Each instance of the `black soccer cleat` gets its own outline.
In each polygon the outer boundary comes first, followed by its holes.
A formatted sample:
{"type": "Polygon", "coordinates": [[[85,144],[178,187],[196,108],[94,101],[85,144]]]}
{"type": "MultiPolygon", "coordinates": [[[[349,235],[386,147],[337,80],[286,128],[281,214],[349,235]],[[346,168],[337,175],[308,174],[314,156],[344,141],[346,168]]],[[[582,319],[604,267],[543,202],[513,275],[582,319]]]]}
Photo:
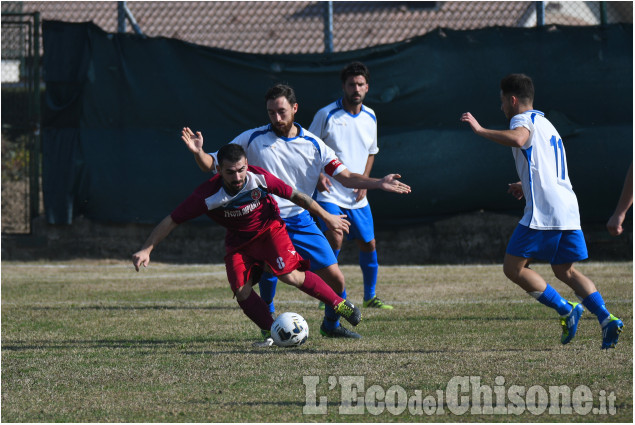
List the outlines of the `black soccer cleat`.
{"type": "Polygon", "coordinates": [[[360,323],[362,319],[362,315],[360,309],[355,306],[347,300],[344,300],[335,307],[335,312],[340,315],[348,321],[351,325],[356,326],[360,323]]]}
{"type": "Polygon", "coordinates": [[[347,329],[342,326],[338,326],[338,327],[332,330],[326,330],[323,324],[320,328],[320,334],[325,337],[330,338],[339,338],[360,339],[361,335],[353,331],[347,329]]]}

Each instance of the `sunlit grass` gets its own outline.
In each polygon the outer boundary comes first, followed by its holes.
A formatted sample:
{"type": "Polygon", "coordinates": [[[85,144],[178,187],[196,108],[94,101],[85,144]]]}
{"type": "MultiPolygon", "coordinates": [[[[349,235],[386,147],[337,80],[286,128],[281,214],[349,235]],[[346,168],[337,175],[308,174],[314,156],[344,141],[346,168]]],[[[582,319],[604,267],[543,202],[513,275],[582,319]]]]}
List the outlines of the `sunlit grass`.
{"type": "MultiPolygon", "coordinates": [[[[316,301],[293,288],[280,284],[276,296],[277,310],[302,313],[310,325],[309,342],[297,349],[256,349],[251,346],[260,333],[242,313],[231,294],[222,265],[174,265],[154,263],[137,274],[128,263],[83,261],[51,264],[2,262],[2,420],[6,422],[387,422],[522,422],[529,421],[582,422],[631,422],[633,417],[632,398],[632,263],[582,263],[578,268],[593,279],[602,293],[609,309],[624,320],[625,330],[615,351],[600,351],[600,328],[594,316],[586,311],[575,339],[568,347],[559,344],[560,327],[556,314],[533,300],[505,278],[500,266],[380,267],[378,295],[396,307],[394,311],[364,310],[364,320],[356,330],[364,336],[359,342],[323,339],[318,332],[322,315],[316,301]],[[453,377],[476,376],[482,384],[494,387],[497,377],[504,379],[504,386],[587,386],[593,393],[596,407],[600,392],[615,394],[616,414],[549,414],[549,409],[537,416],[526,410],[521,415],[455,414],[444,403],[433,416],[414,414],[407,409],[395,416],[386,409],[374,416],[367,408],[362,415],[340,414],[342,387],[336,380],[345,376],[363,377],[366,390],[374,384],[386,390],[397,384],[411,397],[419,390],[423,397],[443,392],[453,377]],[[303,376],[318,376],[317,395],[328,398],[326,415],[303,415],[307,400],[303,376]]],[[[350,300],[361,303],[362,285],[359,267],[343,266],[350,300]]],[[[574,298],[565,285],[552,279],[548,281],[566,297],[574,298]]],[[[533,266],[544,276],[552,276],[548,265],[533,266]]]]}

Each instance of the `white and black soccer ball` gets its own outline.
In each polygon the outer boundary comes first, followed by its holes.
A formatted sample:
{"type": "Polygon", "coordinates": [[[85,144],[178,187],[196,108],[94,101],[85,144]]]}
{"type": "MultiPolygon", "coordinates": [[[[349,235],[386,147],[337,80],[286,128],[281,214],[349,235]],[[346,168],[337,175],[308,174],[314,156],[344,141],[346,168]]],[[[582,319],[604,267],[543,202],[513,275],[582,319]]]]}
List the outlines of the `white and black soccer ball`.
{"type": "Polygon", "coordinates": [[[271,328],[271,336],[275,344],[276,345],[282,347],[293,347],[301,345],[308,339],[309,333],[309,328],[305,319],[299,314],[291,312],[286,312],[279,315],[275,320],[271,328]]]}

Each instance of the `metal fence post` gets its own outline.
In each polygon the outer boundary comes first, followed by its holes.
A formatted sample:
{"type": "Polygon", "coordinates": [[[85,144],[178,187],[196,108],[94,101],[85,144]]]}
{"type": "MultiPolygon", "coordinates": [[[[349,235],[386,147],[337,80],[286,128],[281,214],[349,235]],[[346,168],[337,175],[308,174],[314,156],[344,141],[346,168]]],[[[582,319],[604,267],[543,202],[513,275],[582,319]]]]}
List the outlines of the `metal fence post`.
{"type": "Polygon", "coordinates": [[[536,23],[538,27],[544,26],[545,22],[545,9],[544,2],[542,1],[536,1],[536,23]]]}
{"type": "Polygon", "coordinates": [[[600,1],[600,24],[604,27],[607,23],[607,8],[606,1],[600,1]]]}
{"type": "Polygon", "coordinates": [[[125,33],[126,31],[126,23],[125,2],[123,1],[118,1],[117,4],[117,32],[120,33],[125,33]]]}
{"type": "Polygon", "coordinates": [[[325,53],[333,53],[333,1],[324,1],[324,35],[325,53]]]}
{"type": "Polygon", "coordinates": [[[32,68],[33,72],[32,76],[33,80],[33,109],[32,113],[33,125],[32,144],[30,152],[31,156],[30,161],[30,221],[39,216],[40,170],[41,144],[40,133],[40,98],[41,94],[40,89],[40,45],[39,41],[40,35],[40,12],[36,12],[32,14],[34,18],[33,39],[33,49],[32,68]]]}

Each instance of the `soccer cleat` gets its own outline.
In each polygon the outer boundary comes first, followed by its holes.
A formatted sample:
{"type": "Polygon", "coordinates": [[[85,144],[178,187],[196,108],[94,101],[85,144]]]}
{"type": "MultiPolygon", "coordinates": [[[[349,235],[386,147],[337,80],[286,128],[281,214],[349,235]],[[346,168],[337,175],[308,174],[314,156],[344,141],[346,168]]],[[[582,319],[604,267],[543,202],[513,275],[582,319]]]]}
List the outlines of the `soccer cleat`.
{"type": "Polygon", "coordinates": [[[384,309],[390,310],[393,309],[393,306],[386,304],[380,299],[376,296],[375,296],[369,300],[363,302],[363,307],[373,308],[384,309]]]}
{"type": "Polygon", "coordinates": [[[618,341],[619,335],[623,329],[623,323],[620,319],[616,317],[611,314],[608,319],[608,323],[602,327],[602,333],[603,339],[601,348],[604,349],[615,348],[618,341]]]}
{"type": "Polygon", "coordinates": [[[258,348],[264,348],[272,346],[274,342],[271,336],[271,332],[266,330],[261,329],[261,333],[263,337],[263,341],[257,341],[252,344],[253,347],[258,348]]]}
{"type": "Polygon", "coordinates": [[[347,329],[342,326],[338,326],[338,327],[330,331],[325,329],[323,324],[320,328],[320,334],[325,337],[332,338],[339,338],[360,339],[361,335],[357,333],[347,329]]]}
{"type": "Polygon", "coordinates": [[[258,348],[264,348],[271,347],[274,343],[273,339],[270,336],[262,341],[257,341],[252,344],[253,347],[258,348]]]}
{"type": "Polygon", "coordinates": [[[335,307],[335,312],[345,318],[348,322],[354,326],[356,326],[360,323],[362,319],[362,315],[360,310],[347,300],[344,300],[335,307]]]}
{"type": "Polygon", "coordinates": [[[584,311],[584,310],[581,304],[568,301],[568,303],[572,306],[572,310],[567,315],[560,318],[562,328],[561,343],[566,344],[570,342],[575,336],[578,327],[579,321],[584,311]]]}

